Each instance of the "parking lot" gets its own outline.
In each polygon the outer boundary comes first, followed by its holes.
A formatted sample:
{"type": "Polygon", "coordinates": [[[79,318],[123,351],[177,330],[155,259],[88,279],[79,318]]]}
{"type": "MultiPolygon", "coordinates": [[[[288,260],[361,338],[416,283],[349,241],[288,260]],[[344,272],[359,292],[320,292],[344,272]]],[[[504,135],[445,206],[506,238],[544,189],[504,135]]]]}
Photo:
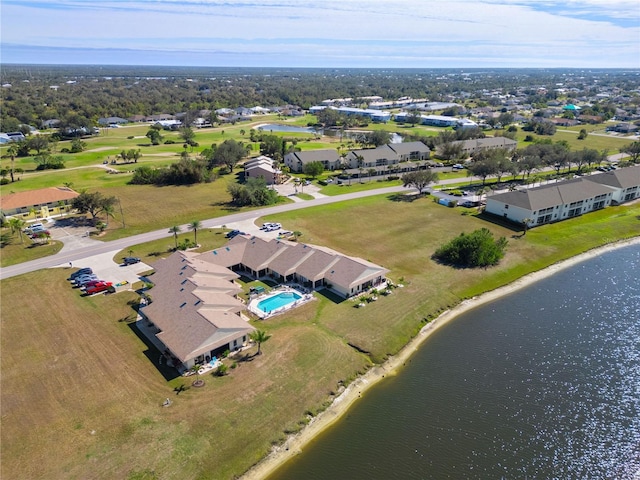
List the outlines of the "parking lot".
{"type": "Polygon", "coordinates": [[[112,259],[119,251],[114,251],[86,258],[82,262],[72,263],[72,267],[68,263],[57,267],[69,269],[69,274],[81,268],[90,267],[99,279],[115,284],[127,282],[129,286],[140,280],[140,274],[153,268],[142,262],[126,266],[117,263],[112,259]]]}

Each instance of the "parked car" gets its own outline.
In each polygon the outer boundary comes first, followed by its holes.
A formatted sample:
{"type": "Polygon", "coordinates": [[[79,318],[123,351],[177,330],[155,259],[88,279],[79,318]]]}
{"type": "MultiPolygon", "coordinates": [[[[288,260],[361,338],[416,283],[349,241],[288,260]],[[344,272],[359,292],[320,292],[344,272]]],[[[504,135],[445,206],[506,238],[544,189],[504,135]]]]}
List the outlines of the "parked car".
{"type": "Polygon", "coordinates": [[[466,168],[463,165],[458,163],[459,164],[455,164],[451,167],[454,169],[459,170],[466,168]]]}
{"type": "Polygon", "coordinates": [[[36,223],[34,224],[29,226],[24,229],[23,232],[30,234],[40,231],[44,231],[45,229],[44,225],[41,223],[36,223]]]}
{"type": "Polygon", "coordinates": [[[74,282],[75,286],[80,287],[91,281],[99,279],[97,275],[93,274],[89,275],[87,275],[76,278],[74,282]]]}
{"type": "Polygon", "coordinates": [[[141,260],[140,258],[136,257],[125,257],[123,261],[124,266],[128,265],[132,265],[140,262],[141,260]]]}
{"type": "Polygon", "coordinates": [[[43,229],[41,230],[36,230],[29,233],[29,237],[33,239],[37,238],[39,235],[44,234],[49,236],[51,235],[50,231],[43,229]]]}
{"type": "Polygon", "coordinates": [[[85,294],[88,295],[93,295],[99,293],[104,292],[112,288],[112,282],[102,282],[100,283],[89,287],[85,290],[85,294]]]}
{"type": "Polygon", "coordinates": [[[70,275],[69,280],[74,280],[78,277],[84,275],[89,275],[93,273],[92,269],[88,267],[84,267],[77,270],[70,275]]]}
{"type": "Polygon", "coordinates": [[[232,230],[225,235],[225,238],[230,239],[235,237],[236,236],[241,234],[242,232],[239,230],[232,230]]]}
{"type": "Polygon", "coordinates": [[[98,279],[97,280],[93,280],[83,284],[80,288],[82,290],[83,290],[89,287],[93,286],[102,282],[104,282],[104,280],[98,279]]]}

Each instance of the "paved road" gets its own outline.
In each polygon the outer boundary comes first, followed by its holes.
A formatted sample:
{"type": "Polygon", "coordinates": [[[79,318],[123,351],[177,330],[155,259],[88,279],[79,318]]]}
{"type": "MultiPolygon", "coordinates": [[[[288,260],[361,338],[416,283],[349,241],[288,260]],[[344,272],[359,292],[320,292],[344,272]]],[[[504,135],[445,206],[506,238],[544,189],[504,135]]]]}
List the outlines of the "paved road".
{"type": "MultiPolygon", "coordinates": [[[[72,251],[64,249],[57,254],[27,262],[2,268],[0,272],[0,279],[8,278],[44,268],[48,268],[79,261],[87,257],[124,249],[129,246],[154,240],[171,237],[167,227],[163,229],[115,240],[78,248],[72,251]]],[[[371,196],[413,191],[401,186],[397,186],[367,191],[350,193],[336,196],[319,198],[302,202],[263,208],[206,220],[202,222],[202,228],[211,228],[256,218],[262,216],[328,204],[371,196]]],[[[187,231],[187,225],[185,224],[182,229],[187,231]]]]}
{"type": "MultiPolygon", "coordinates": [[[[88,257],[114,251],[118,251],[132,245],[170,237],[167,226],[166,228],[120,239],[106,242],[91,242],[91,245],[74,244],[74,249],[63,248],[58,254],[0,269],[0,280],[40,269],[58,266],[81,260],[88,257]]],[[[212,228],[253,219],[263,216],[361,198],[377,195],[391,194],[401,192],[409,193],[416,190],[406,188],[402,186],[397,186],[320,198],[244,212],[206,220],[202,222],[202,228],[212,228]]],[[[467,181],[472,182],[482,181],[477,177],[465,177],[438,181],[438,185],[456,184],[467,181]]],[[[180,226],[184,232],[188,229],[187,224],[180,226]]],[[[449,171],[449,169],[439,169],[438,170],[449,171]]]]}

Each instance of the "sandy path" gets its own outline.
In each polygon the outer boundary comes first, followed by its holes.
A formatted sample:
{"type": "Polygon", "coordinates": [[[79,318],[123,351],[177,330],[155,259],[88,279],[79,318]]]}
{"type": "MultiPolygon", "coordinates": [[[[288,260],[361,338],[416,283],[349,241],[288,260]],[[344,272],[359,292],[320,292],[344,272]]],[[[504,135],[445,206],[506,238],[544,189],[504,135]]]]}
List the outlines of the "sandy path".
{"type": "Polygon", "coordinates": [[[242,476],[242,480],[260,480],[265,478],[288,460],[301,452],[304,447],[316,436],[342,417],[350,407],[361,395],[387,375],[394,375],[434,331],[450,322],[463,313],[530,285],[562,270],[615,249],[634,244],[640,244],[640,236],[632,239],[597,248],[550,266],[542,270],[527,275],[508,285],[462,302],[451,310],[445,312],[421,329],[418,335],[409,342],[395,357],[391,357],[383,364],[374,367],[347,387],[343,393],[335,399],[329,408],[316,417],[299,433],[289,437],[283,445],[278,447],[269,455],[242,476]]]}

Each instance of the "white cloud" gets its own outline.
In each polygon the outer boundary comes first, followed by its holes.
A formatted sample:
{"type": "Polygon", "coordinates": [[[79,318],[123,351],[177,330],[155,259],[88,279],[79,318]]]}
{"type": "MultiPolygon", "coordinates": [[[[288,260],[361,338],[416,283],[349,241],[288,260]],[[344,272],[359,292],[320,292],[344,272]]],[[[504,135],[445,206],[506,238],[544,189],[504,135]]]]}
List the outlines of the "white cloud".
{"type": "Polygon", "coordinates": [[[585,62],[592,66],[599,62],[638,67],[640,62],[640,27],[627,28],[588,18],[592,11],[609,17],[630,18],[638,8],[638,0],[569,0],[562,2],[562,8],[548,0],[460,0],[438,1],[396,0],[327,0],[310,4],[291,0],[104,0],[97,2],[74,0],[57,0],[48,2],[49,8],[42,8],[42,1],[32,3],[28,0],[3,0],[2,30],[4,43],[50,46],[82,46],[94,48],[124,47],[138,49],[206,51],[222,49],[230,55],[276,52],[285,58],[288,53],[320,60],[323,54],[328,59],[345,56],[376,59],[377,52],[388,52],[378,60],[395,62],[401,58],[460,58],[475,62],[480,58],[511,60],[519,64],[528,61],[534,66],[556,65],[563,57],[568,63],[585,62]]]}

